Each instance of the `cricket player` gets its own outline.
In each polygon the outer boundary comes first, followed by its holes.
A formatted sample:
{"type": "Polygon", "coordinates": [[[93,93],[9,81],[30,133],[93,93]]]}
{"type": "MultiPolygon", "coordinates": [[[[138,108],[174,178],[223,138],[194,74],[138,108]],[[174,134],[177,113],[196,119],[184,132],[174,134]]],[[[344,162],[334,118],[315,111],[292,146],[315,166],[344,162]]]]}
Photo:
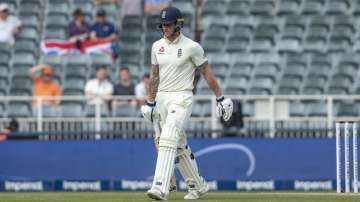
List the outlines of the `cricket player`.
{"type": "Polygon", "coordinates": [[[207,59],[201,46],[181,33],[181,29],[184,22],[181,12],[176,7],[166,7],[160,13],[160,23],[159,27],[163,33],[163,37],[152,45],[151,62],[150,91],[149,98],[141,108],[142,113],[145,119],[153,123],[156,110],[159,112],[161,121],[161,132],[155,172],[152,187],[147,193],[150,198],[158,200],[167,200],[169,194],[170,180],[176,165],[187,185],[188,193],[183,199],[197,199],[208,191],[209,188],[205,180],[200,176],[195,159],[187,142],[185,131],[185,123],[189,118],[192,110],[193,96],[193,85],[195,70],[199,69],[204,78],[215,95],[217,100],[216,113],[218,117],[222,116],[225,121],[229,120],[232,114],[233,105],[231,99],[225,99],[222,95],[221,91],[208,64],[207,59]]]}

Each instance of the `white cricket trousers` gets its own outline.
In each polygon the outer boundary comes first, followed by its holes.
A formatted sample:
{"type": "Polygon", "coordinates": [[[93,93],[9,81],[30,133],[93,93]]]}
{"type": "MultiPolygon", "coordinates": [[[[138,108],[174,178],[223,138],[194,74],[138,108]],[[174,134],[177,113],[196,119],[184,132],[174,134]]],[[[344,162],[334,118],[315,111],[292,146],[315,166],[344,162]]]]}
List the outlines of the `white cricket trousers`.
{"type": "Polygon", "coordinates": [[[184,132],[184,127],[185,123],[189,118],[191,114],[193,99],[193,95],[191,91],[186,92],[158,92],[156,98],[157,104],[156,104],[158,112],[160,113],[162,130],[160,135],[159,148],[155,172],[153,184],[153,187],[157,187],[163,193],[167,195],[169,190],[170,183],[170,179],[173,173],[175,165],[175,157],[176,157],[178,148],[184,148],[187,144],[186,140],[186,136],[184,132]]]}

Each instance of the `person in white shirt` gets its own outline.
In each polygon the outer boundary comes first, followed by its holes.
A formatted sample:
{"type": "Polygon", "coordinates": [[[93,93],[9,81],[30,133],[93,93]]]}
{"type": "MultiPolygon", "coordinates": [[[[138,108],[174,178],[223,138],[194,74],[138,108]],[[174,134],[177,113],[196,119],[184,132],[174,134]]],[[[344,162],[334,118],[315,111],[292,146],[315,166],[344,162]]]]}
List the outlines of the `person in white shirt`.
{"type": "Polygon", "coordinates": [[[159,147],[154,178],[151,189],[146,192],[150,198],[158,200],[166,200],[169,194],[170,180],[176,165],[187,185],[188,193],[183,199],[197,199],[208,191],[209,187],[204,179],[200,176],[195,158],[187,142],[186,135],[184,131],[186,122],[189,118],[192,110],[193,96],[192,92],[195,73],[195,69],[199,69],[203,77],[207,82],[209,87],[215,94],[217,103],[216,108],[216,113],[218,117],[222,117],[224,121],[228,121],[232,114],[233,105],[230,99],[225,99],[221,92],[220,88],[216,81],[209,65],[203,49],[198,43],[183,35],[181,31],[184,21],[181,13],[176,7],[166,7],[160,13],[160,27],[164,37],[154,43],[152,47],[151,59],[150,90],[149,98],[141,108],[141,111],[145,119],[154,124],[157,119],[156,111],[158,111],[160,115],[161,132],[159,142],[159,147]]]}
{"type": "Polygon", "coordinates": [[[9,8],[7,4],[3,3],[1,4],[0,5],[0,43],[7,43],[11,45],[13,45],[15,42],[15,35],[20,32],[21,22],[17,17],[9,15],[9,8]]]}
{"type": "Polygon", "coordinates": [[[114,90],[113,85],[107,78],[107,74],[106,67],[104,66],[98,66],[96,69],[96,78],[88,81],[85,86],[85,94],[88,99],[88,104],[104,104],[110,101],[112,97],[113,91],[114,90]]]}
{"type": "Polygon", "coordinates": [[[137,99],[138,105],[143,105],[145,102],[147,98],[148,100],[149,94],[149,90],[150,78],[150,74],[145,74],[143,77],[141,82],[135,86],[135,95],[137,99]]]}

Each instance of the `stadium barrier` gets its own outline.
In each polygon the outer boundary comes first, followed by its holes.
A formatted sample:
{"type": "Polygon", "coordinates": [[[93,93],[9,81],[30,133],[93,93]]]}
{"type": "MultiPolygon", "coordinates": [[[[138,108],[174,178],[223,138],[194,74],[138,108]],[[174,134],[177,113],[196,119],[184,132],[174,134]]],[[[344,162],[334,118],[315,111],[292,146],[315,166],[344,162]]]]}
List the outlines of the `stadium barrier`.
{"type": "MultiPolygon", "coordinates": [[[[0,143],[0,190],[5,191],[91,191],[114,190],[146,190],[150,185],[155,166],[156,154],[152,140],[109,140],[87,141],[10,141],[0,143]]],[[[211,190],[237,190],[241,191],[266,190],[277,190],[332,191],[336,189],[335,154],[335,138],[276,138],[272,139],[266,138],[223,138],[219,139],[190,139],[189,143],[199,164],[200,173],[210,182],[211,190]]],[[[179,181],[179,187],[185,190],[185,184],[179,181]]]]}
{"type": "MultiPolygon", "coordinates": [[[[187,130],[192,135],[196,137],[210,137],[214,138],[227,134],[257,136],[258,137],[286,137],[291,136],[332,137],[334,134],[335,122],[344,121],[360,121],[359,116],[335,116],[336,103],[360,101],[360,95],[274,95],[270,96],[266,95],[229,95],[229,97],[242,103],[242,111],[244,118],[244,127],[241,131],[239,128],[231,129],[224,128],[215,115],[215,106],[216,102],[214,96],[204,95],[198,95],[194,97],[197,104],[205,104],[202,109],[206,111],[201,114],[196,114],[193,111],[193,116],[187,124],[187,130]],[[296,115],[292,114],[291,102],[300,102],[304,103],[317,102],[324,111],[310,115],[296,115]]],[[[71,103],[77,103],[83,106],[83,115],[65,114],[62,105],[54,108],[49,115],[49,108],[40,104],[32,109],[28,117],[17,116],[21,124],[20,133],[14,135],[23,135],[36,134],[40,135],[39,139],[101,139],[151,137],[152,127],[141,116],[137,106],[132,115],[115,114],[107,110],[105,105],[98,104],[89,112],[90,107],[87,103],[88,98],[81,96],[63,96],[59,98],[62,104],[71,103]]],[[[0,98],[0,103],[6,107],[6,104],[12,102],[25,102],[30,104],[32,99],[38,99],[39,104],[44,99],[49,99],[49,97],[39,97],[35,98],[28,96],[5,96],[0,98]]],[[[135,98],[132,96],[114,96],[112,100],[120,100],[124,101],[135,98]]],[[[5,125],[9,121],[10,115],[6,115],[4,119],[0,119],[0,125],[5,125]]],[[[358,111],[354,107],[354,112],[358,111]]]]}

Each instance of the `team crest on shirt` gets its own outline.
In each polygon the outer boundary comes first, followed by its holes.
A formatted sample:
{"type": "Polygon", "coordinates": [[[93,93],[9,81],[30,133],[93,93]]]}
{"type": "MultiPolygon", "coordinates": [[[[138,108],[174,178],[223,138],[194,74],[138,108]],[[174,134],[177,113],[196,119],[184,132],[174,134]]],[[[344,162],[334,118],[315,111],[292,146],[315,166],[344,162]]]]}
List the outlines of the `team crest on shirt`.
{"type": "Polygon", "coordinates": [[[182,49],[178,49],[177,56],[179,59],[182,55],[182,49]]]}
{"type": "Polygon", "coordinates": [[[165,50],[163,46],[159,49],[158,53],[160,54],[164,54],[164,52],[165,50]]]}

